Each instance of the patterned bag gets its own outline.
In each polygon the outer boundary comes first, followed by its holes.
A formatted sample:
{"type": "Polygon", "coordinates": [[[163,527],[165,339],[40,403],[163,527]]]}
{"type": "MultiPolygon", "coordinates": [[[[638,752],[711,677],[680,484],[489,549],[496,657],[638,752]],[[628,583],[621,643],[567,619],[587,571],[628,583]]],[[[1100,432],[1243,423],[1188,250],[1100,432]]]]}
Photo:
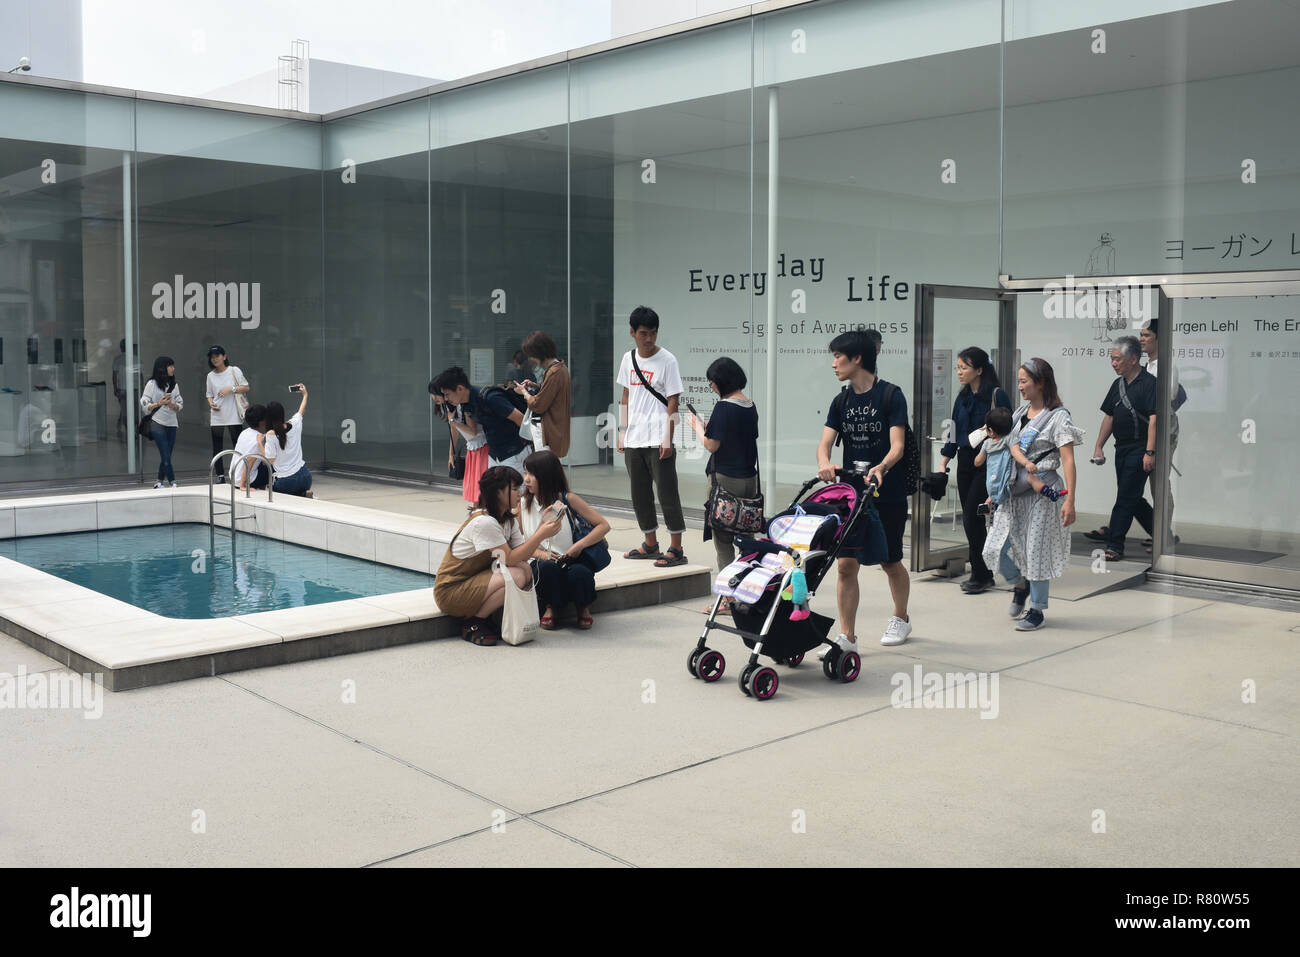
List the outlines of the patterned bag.
{"type": "Polygon", "coordinates": [[[758,495],[753,498],[743,498],[728,491],[719,484],[714,476],[706,505],[706,520],[712,529],[737,534],[750,535],[764,533],[766,526],[764,515],[764,499],[761,489],[761,469],[758,474],[758,495]]]}

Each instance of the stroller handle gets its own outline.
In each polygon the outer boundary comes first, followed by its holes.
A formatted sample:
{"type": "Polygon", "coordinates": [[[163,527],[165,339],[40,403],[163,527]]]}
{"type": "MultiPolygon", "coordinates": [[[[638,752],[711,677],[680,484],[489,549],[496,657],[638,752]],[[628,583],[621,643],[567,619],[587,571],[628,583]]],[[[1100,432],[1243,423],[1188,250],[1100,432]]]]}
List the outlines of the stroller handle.
{"type": "MultiPolygon", "coordinates": [[[[843,477],[856,476],[866,476],[869,472],[871,467],[871,463],[859,463],[867,466],[866,468],[846,467],[834,467],[835,474],[843,477]]],[[[878,491],[879,485],[873,477],[866,485],[865,488],[866,493],[874,496],[878,491]]]]}

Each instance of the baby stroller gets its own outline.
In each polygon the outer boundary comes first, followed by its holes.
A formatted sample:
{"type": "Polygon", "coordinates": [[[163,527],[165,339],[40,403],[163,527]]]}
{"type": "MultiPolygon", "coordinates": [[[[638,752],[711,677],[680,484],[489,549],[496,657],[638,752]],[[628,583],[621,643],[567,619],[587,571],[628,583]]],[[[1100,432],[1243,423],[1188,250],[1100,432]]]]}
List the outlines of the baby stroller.
{"type": "MultiPolygon", "coordinates": [[[[773,697],[780,683],[777,670],[759,663],[760,653],[790,667],[799,666],[807,652],[824,643],[831,646],[822,663],[826,678],[848,682],[855,680],[862,667],[857,652],[845,652],[827,638],[833,619],[809,611],[807,602],[833,564],[852,529],[861,521],[870,522],[881,531],[871,500],[877,489],[873,481],[864,492],[845,482],[829,483],[808,496],[809,489],[823,481],[815,476],[803,485],[788,508],[768,521],[766,539],[737,538],[735,544],[741,558],[720,572],[714,582],[715,603],[687,663],[691,675],[710,683],[718,680],[726,669],[723,653],[707,647],[708,632],[715,629],[739,635],[752,652],[739,678],[740,691],[761,701],[773,697]],[[733,626],[716,621],[723,597],[731,597],[733,626]]],[[[835,469],[840,476],[865,475],[870,463],[855,462],[852,469],[835,469]]]]}

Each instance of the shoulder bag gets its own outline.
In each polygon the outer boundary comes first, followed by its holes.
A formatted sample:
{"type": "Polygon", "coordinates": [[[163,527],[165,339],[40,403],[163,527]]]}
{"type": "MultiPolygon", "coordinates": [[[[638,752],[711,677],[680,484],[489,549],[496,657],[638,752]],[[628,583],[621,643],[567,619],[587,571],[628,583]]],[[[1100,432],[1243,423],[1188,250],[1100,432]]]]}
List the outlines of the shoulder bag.
{"type": "MultiPolygon", "coordinates": [[[[611,560],[607,542],[603,539],[594,544],[586,547],[577,558],[561,564],[568,564],[572,561],[578,561],[590,568],[594,573],[602,570],[610,564],[611,560]]],[[[575,544],[580,541],[592,532],[593,526],[584,518],[576,513],[569,504],[567,492],[561,492],[560,496],[566,510],[573,540],[575,544]]]]}
{"type": "Polygon", "coordinates": [[[706,522],[711,529],[735,534],[748,535],[762,534],[766,529],[764,510],[765,503],[761,483],[761,463],[756,462],[757,494],[752,499],[739,496],[725,489],[718,483],[716,473],[713,469],[711,456],[708,472],[711,476],[710,489],[705,506],[706,522]]]}

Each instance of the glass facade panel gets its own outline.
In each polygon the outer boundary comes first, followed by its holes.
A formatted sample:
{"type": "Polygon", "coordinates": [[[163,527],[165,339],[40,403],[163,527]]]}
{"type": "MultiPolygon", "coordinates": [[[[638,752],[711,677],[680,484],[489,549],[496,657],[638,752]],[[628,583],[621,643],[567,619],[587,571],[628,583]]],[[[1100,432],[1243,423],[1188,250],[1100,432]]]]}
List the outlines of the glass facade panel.
{"type": "MultiPolygon", "coordinates": [[[[528,333],[541,329],[553,338],[561,358],[570,356],[568,324],[568,252],[566,98],[566,67],[558,66],[529,75],[538,82],[519,98],[521,77],[437,95],[431,102],[430,192],[432,373],[454,366],[463,368],[474,386],[501,384],[520,373],[511,361],[528,333]]],[[[440,422],[433,432],[434,474],[447,475],[448,431],[440,422]]]]}
{"type": "MultiPolygon", "coordinates": [[[[998,4],[929,4],[944,26],[939,32],[918,30],[914,5],[833,4],[811,9],[797,8],[756,21],[755,53],[757,74],[781,81],[755,91],[755,259],[761,270],[767,261],[768,137],[770,110],[775,107],[780,130],[777,273],[768,286],[775,296],[777,316],[776,400],[763,402],[778,437],[775,476],[782,499],[816,472],[816,451],[830,402],[841,386],[831,371],[828,345],[838,333],[863,326],[879,330],[883,339],[878,374],[899,386],[913,410],[915,290],[919,282],[992,286],[998,257],[998,4]],[[865,47],[850,46],[844,39],[865,30],[876,39],[865,47]],[[981,42],[985,45],[940,54],[947,47],[981,42]]],[[[961,309],[949,309],[937,346],[954,354],[966,346],[996,347],[996,323],[960,323],[961,309]]],[[[756,365],[765,370],[767,330],[757,346],[756,365]]]]}
{"type": "MultiPolygon", "coordinates": [[[[222,440],[214,439],[206,393],[209,346],[220,344],[251,385],[250,402],[280,401],[291,416],[298,400],[287,391],[290,383],[304,382],[311,395],[322,395],[321,264],[322,233],[319,138],[315,155],[306,147],[304,130],[319,137],[319,128],[307,121],[244,115],[235,122],[223,111],[141,101],[136,112],[141,147],[137,155],[138,213],[138,309],[143,376],[149,376],[156,357],[172,357],[184,403],[172,458],[174,471],[196,477],[206,471],[218,442],[234,447],[228,430],[222,440]],[[185,154],[161,152],[174,146],[185,154]]],[[[320,405],[305,416],[303,452],[309,464],[322,460],[320,405]]],[[[146,482],[158,475],[159,450],[146,442],[141,467],[146,482]]]]}
{"type": "Polygon", "coordinates": [[[1293,40],[1300,30],[1300,11],[1284,5],[1247,0],[1124,20],[1097,30],[1083,27],[1042,34],[1031,28],[1034,19],[1014,20],[1006,47],[1005,188],[1003,271],[1019,277],[1077,275],[1146,274],[1293,268],[1300,259],[1290,243],[1300,202],[1300,130],[1278,118],[1287,115],[1300,89],[1300,55],[1293,40]]]}
{"type": "Polygon", "coordinates": [[[0,483],[28,483],[126,474],[135,419],[124,403],[129,374],[125,357],[124,196],[128,195],[133,134],[131,101],[121,98],[0,85],[0,219],[0,483]]]}
{"type": "MultiPolygon", "coordinates": [[[[626,500],[629,480],[623,457],[606,441],[596,443],[599,414],[617,415],[623,389],[615,381],[623,355],[634,347],[627,319],[638,304],[652,307],[661,318],[658,345],[678,359],[684,394],[706,420],[716,399],[704,376],[710,362],[722,354],[734,358],[754,382],[752,354],[755,268],[751,253],[750,144],[751,25],[747,22],[694,33],[686,49],[668,40],[574,62],[571,77],[574,226],[575,331],[574,380],[588,391],[576,399],[574,438],[583,440],[582,455],[573,459],[572,483],[583,492],[626,500]]],[[[706,498],[705,453],[687,426],[678,423],[674,434],[680,495],[684,504],[698,508],[706,498]]],[[[766,427],[766,411],[760,408],[760,432],[766,427]]]]}
{"type": "Polygon", "coordinates": [[[431,465],[429,402],[425,386],[430,377],[428,165],[429,101],[425,98],[343,119],[324,127],[322,186],[325,206],[324,277],[324,388],[321,398],[325,458],[333,466],[372,468],[427,476],[431,465]]]}

